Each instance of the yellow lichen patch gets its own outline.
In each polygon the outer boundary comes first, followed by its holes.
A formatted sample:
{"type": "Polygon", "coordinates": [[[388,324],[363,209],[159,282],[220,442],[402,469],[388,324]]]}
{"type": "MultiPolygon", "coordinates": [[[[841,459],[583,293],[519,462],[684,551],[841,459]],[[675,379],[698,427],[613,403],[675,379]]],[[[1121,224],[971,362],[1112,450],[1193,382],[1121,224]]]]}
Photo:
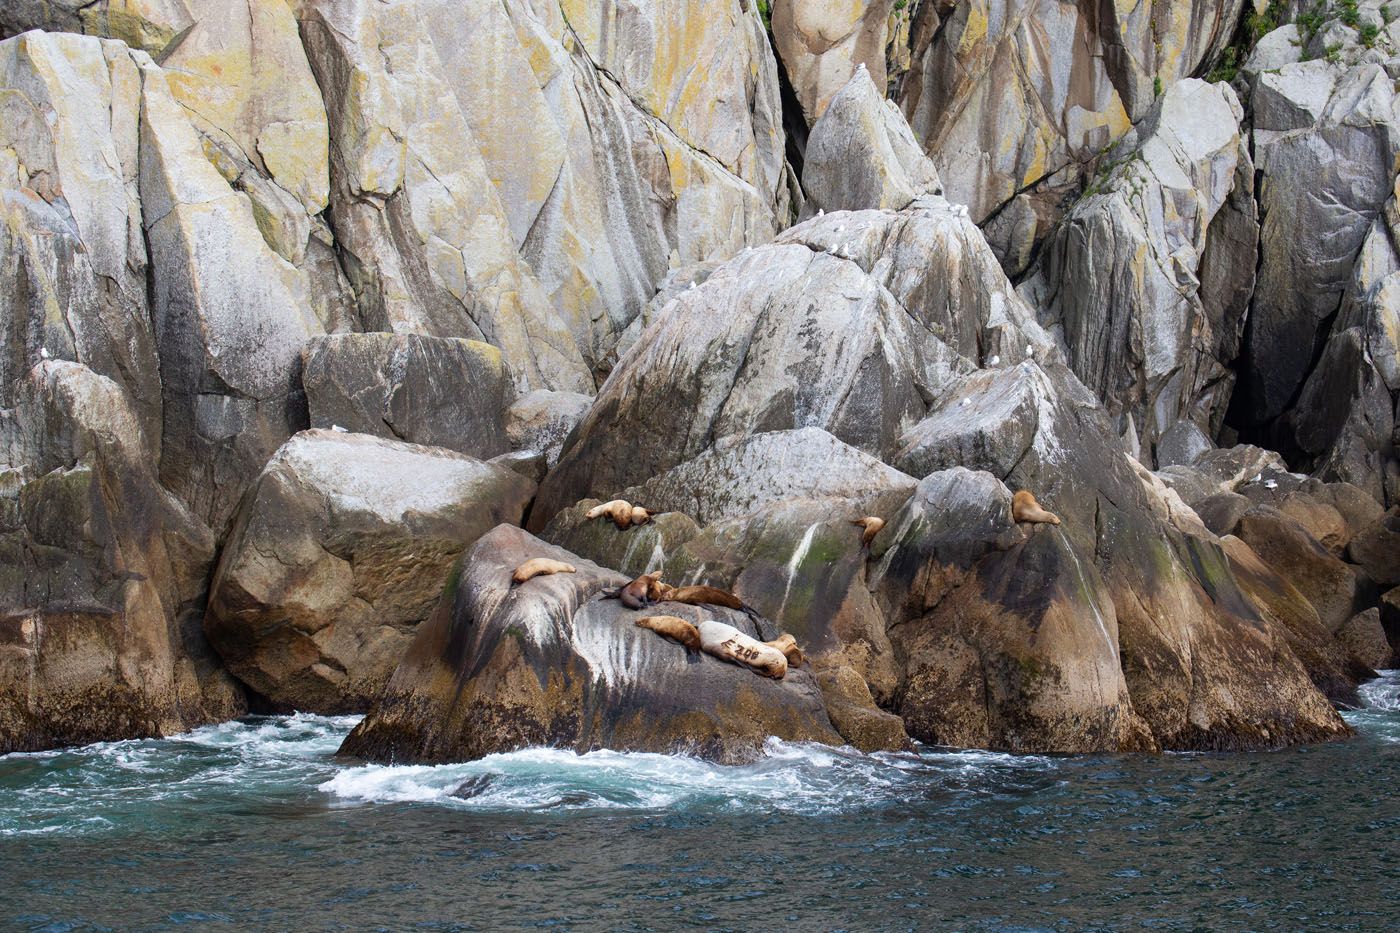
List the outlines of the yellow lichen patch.
{"type": "Polygon", "coordinates": [[[969,5],[966,24],[957,48],[957,55],[960,57],[968,54],[979,46],[987,35],[989,23],[986,12],[981,3],[974,3],[969,5]]]}

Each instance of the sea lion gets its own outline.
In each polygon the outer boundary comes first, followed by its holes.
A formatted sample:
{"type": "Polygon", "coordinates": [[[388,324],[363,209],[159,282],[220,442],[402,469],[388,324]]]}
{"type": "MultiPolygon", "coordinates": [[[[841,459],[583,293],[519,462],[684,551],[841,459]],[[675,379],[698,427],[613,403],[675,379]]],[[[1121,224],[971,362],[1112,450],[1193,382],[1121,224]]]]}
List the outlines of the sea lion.
{"type": "Polygon", "coordinates": [[[684,587],[667,587],[663,583],[661,602],[683,602],[687,605],[721,605],[726,609],[737,609],[753,619],[760,618],[759,611],[727,590],[723,590],[719,587],[702,586],[684,587]]]}
{"type": "Polygon", "coordinates": [[[702,650],[713,656],[747,666],[763,676],[781,681],[786,674],[788,666],[787,658],[781,650],[759,641],[729,625],[715,620],[703,620],[698,627],[702,650]]]}
{"type": "Polygon", "coordinates": [[[676,588],[664,583],[659,580],[659,573],[657,579],[653,579],[648,587],[647,596],[650,601],[654,602],[667,601],[671,599],[671,595],[675,592],[676,588]]]}
{"type": "Polygon", "coordinates": [[[862,541],[862,547],[868,549],[873,539],[886,524],[884,519],[874,516],[867,516],[857,519],[851,520],[852,524],[863,528],[862,541]]]}
{"type": "Polygon", "coordinates": [[[773,640],[764,643],[783,652],[786,658],[789,668],[794,669],[801,668],[806,662],[805,655],[797,644],[793,635],[785,633],[773,640]]]}
{"type": "Polygon", "coordinates": [[[591,508],[586,514],[587,520],[592,520],[602,517],[606,517],[613,521],[616,527],[621,530],[625,530],[634,525],[641,525],[649,522],[651,514],[648,510],[622,499],[614,499],[591,508]]]}
{"type": "Polygon", "coordinates": [[[644,617],[636,620],[635,624],[677,641],[691,651],[700,651],[702,646],[700,635],[695,625],[676,616],[663,615],[644,617]]]}
{"type": "Polygon", "coordinates": [[[560,561],[547,558],[535,558],[527,561],[515,569],[512,576],[512,585],[519,585],[537,576],[564,573],[576,573],[576,569],[573,565],[560,561]]]}
{"type": "Polygon", "coordinates": [[[649,605],[652,600],[650,594],[652,586],[659,582],[660,572],[655,572],[647,574],[643,574],[619,589],[611,591],[607,591],[602,594],[604,598],[617,598],[629,609],[640,609],[649,605]]]}
{"type": "Polygon", "coordinates": [[[1012,502],[1012,518],[1016,522],[1060,524],[1060,520],[1057,516],[1041,507],[1031,492],[1027,490],[1020,490],[1014,494],[1012,502]]]}

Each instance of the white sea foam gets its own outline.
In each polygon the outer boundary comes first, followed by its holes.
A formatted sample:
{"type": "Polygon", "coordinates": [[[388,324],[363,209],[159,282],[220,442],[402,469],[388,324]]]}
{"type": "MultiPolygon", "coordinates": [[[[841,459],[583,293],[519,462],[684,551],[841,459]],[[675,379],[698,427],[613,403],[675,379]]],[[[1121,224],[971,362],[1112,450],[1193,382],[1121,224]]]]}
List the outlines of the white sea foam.
{"type": "Polygon", "coordinates": [[[971,774],[996,767],[1044,769],[1052,766],[1051,760],[977,751],[867,756],[853,750],[769,740],[762,759],[745,766],[725,766],[685,756],[599,751],[579,755],[567,750],[538,748],[488,756],[476,762],[435,766],[395,766],[369,765],[345,769],[318,787],[342,802],[363,803],[421,802],[476,809],[666,809],[684,807],[740,807],[754,802],[779,811],[813,813],[858,809],[889,799],[883,792],[916,783],[925,786],[941,774],[960,782],[971,774]]]}

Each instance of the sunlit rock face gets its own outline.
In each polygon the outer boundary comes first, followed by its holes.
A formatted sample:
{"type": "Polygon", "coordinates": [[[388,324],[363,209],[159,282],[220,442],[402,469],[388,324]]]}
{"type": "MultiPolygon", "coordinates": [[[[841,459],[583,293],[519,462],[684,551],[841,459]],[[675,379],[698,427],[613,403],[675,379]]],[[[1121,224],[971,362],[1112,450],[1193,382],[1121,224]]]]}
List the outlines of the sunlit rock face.
{"type": "Polygon", "coordinates": [[[325,99],[332,143],[332,214],[366,328],[483,339],[501,348],[521,389],[585,390],[610,363],[619,332],[637,315],[673,264],[731,255],[746,244],[768,240],[789,221],[790,203],[775,65],[756,13],[734,0],[713,0],[634,7],[583,1],[547,8],[525,3],[470,4],[417,0],[397,3],[314,2],[301,5],[302,32],[325,99]]]}
{"type": "Polygon", "coordinates": [[[1084,2],[902,2],[299,0],[15,0],[0,18],[0,550],[0,742],[14,748],[167,733],[254,708],[374,711],[348,747],[370,756],[442,761],[537,743],[754,757],[768,736],[892,750],[916,740],[1032,752],[1262,748],[1347,734],[1336,712],[1396,640],[1395,498],[1400,494],[1395,75],[1400,30],[1376,0],[1315,11],[1263,36],[1277,13],[1217,0],[1112,7],[1084,2]],[[663,603],[665,612],[798,639],[808,662],[779,683],[666,642],[601,592],[642,572],[730,591],[745,611],[663,603]],[[512,562],[540,554],[567,558],[580,572],[510,588],[512,562]],[[650,522],[625,529],[586,513],[616,496],[651,510],[650,522]],[[1029,491],[1060,524],[1014,522],[1011,497],[1029,491]]]}

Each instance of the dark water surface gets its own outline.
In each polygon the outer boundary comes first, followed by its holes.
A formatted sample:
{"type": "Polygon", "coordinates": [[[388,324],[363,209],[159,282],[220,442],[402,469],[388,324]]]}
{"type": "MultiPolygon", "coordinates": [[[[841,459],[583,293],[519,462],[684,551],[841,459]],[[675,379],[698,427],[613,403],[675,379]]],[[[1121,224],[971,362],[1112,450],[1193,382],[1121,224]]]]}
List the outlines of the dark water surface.
{"type": "Polygon", "coordinates": [[[1361,734],[1353,741],[1260,754],[1052,758],[940,752],[874,757],[778,743],[758,765],[734,769],[660,756],[530,751],[441,768],[352,766],[331,757],[354,718],[268,717],[211,727],[163,741],[106,743],[77,750],[0,758],[0,928],[27,930],[216,928],[237,926],[267,929],[801,929],[1398,929],[1400,917],[1400,672],[1366,687],[1370,709],[1347,715],[1361,734]]]}

